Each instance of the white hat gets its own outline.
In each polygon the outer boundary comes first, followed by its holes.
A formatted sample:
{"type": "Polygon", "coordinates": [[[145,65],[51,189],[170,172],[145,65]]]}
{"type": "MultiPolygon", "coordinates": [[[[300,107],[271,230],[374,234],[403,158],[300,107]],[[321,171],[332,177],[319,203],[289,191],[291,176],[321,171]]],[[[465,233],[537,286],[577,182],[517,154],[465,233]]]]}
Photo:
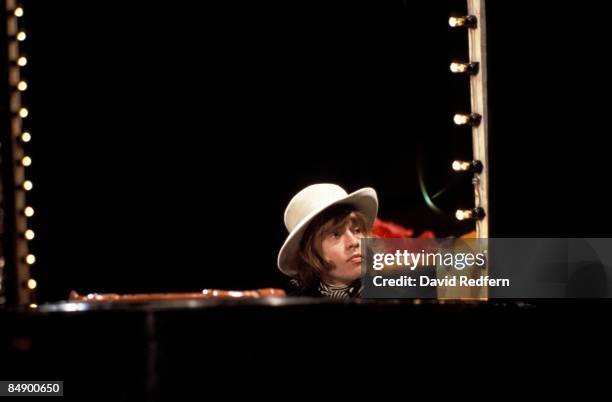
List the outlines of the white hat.
{"type": "Polygon", "coordinates": [[[337,185],[324,183],[311,185],[303,189],[292,198],[285,211],[284,222],[289,234],[278,255],[278,268],[288,276],[295,276],[298,271],[299,249],[302,237],[309,223],[319,214],[329,207],[338,204],[345,204],[350,205],[364,214],[367,220],[368,229],[373,225],[378,211],[378,203],[376,191],[369,187],[361,189],[349,194],[341,187],[337,185]]]}

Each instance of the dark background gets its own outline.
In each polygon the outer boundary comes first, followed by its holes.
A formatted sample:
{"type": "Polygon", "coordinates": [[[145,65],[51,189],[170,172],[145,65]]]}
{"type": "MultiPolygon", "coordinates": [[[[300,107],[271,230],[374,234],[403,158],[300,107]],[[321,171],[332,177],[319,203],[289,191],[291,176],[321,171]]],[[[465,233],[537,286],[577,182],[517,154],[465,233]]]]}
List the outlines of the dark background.
{"type": "Polygon", "coordinates": [[[609,116],[611,81],[607,67],[605,47],[609,36],[607,14],[599,2],[546,1],[525,3],[524,9],[510,1],[488,1],[490,76],[489,87],[491,110],[490,164],[491,172],[491,202],[492,232],[498,237],[611,237],[612,216],[608,192],[610,180],[609,116]]]}
{"type": "MultiPolygon", "coordinates": [[[[465,13],[465,1],[408,2],[400,1],[219,2],[158,4],[135,2],[119,6],[103,2],[38,2],[25,0],[23,24],[29,36],[23,48],[30,61],[22,73],[31,85],[23,98],[31,113],[26,123],[34,138],[28,148],[35,162],[28,171],[35,186],[30,199],[37,212],[31,223],[37,235],[31,246],[38,259],[31,272],[38,282],[39,301],[65,299],[71,289],[83,292],[195,291],[205,288],[246,288],[287,285],[276,266],[276,255],[287,234],[282,222],[285,205],[299,189],[316,182],[336,182],[351,192],[366,185],[377,188],[381,205],[379,216],[420,231],[432,230],[439,236],[459,235],[473,230],[469,224],[454,221],[454,209],[473,205],[471,179],[453,174],[449,167],[453,159],[471,158],[471,130],[452,125],[452,114],[469,110],[468,78],[453,76],[448,70],[449,60],[467,57],[467,32],[447,28],[449,13],[465,13]],[[434,201],[443,213],[437,213],[426,205],[419,183],[419,174],[430,196],[444,190],[434,201]]],[[[607,126],[602,126],[607,85],[600,48],[603,44],[603,17],[591,8],[567,18],[572,9],[550,2],[522,14],[513,1],[488,2],[491,147],[491,225],[495,236],[607,236],[610,218],[605,195],[607,150],[603,145],[607,126]],[[589,92],[591,88],[600,93],[597,101],[589,92]]]]}

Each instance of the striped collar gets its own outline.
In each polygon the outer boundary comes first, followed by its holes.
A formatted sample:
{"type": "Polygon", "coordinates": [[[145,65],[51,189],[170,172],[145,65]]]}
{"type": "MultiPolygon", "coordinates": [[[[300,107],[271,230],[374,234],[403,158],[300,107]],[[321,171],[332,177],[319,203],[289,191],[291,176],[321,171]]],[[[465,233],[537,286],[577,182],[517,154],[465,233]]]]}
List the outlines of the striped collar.
{"type": "Polygon", "coordinates": [[[359,280],[350,285],[343,285],[339,286],[335,285],[330,285],[320,280],[318,289],[321,294],[332,299],[346,299],[354,297],[359,297],[361,293],[361,285],[359,280]]]}

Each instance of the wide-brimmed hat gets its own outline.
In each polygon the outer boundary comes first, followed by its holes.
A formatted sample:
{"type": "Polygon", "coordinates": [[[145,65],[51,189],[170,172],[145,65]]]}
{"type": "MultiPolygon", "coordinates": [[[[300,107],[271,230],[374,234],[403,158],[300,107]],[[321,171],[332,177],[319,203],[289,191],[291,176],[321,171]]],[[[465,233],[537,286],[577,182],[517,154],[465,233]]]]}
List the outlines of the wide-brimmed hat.
{"type": "Polygon", "coordinates": [[[310,222],[318,215],[329,207],[340,204],[350,205],[365,215],[368,229],[374,224],[378,209],[378,201],[376,191],[372,188],[366,187],[349,194],[341,187],[335,184],[321,183],[306,187],[293,197],[286,208],[284,216],[284,222],[289,234],[278,255],[278,268],[288,276],[294,276],[298,273],[299,249],[302,238],[310,222]]]}

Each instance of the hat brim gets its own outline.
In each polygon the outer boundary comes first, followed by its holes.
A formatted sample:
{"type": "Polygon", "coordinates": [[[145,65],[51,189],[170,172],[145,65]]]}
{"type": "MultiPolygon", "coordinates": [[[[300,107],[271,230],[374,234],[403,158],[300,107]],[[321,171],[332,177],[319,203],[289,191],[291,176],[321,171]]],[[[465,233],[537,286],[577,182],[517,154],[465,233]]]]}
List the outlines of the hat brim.
{"type": "Polygon", "coordinates": [[[376,192],[373,188],[367,187],[356,191],[342,198],[324,205],[313,211],[298,223],[288,236],[279,253],[277,263],[280,270],[287,275],[293,277],[298,273],[298,256],[300,244],[303,236],[310,222],[318,215],[329,207],[340,204],[345,204],[353,206],[356,210],[364,214],[369,229],[373,226],[378,210],[378,201],[376,192]]]}

